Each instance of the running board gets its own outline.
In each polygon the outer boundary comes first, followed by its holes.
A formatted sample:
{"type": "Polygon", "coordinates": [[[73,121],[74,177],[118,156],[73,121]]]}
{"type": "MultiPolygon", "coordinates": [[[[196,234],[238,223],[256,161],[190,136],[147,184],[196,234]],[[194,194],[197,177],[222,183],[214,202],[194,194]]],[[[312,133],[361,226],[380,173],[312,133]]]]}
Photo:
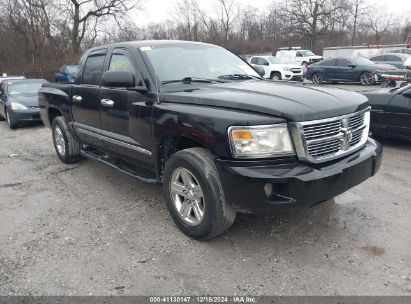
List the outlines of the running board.
{"type": "Polygon", "coordinates": [[[109,166],[123,173],[135,178],[140,181],[153,184],[155,183],[159,183],[159,180],[155,179],[156,178],[145,177],[138,173],[135,169],[130,167],[124,162],[118,159],[106,154],[102,154],[93,151],[81,149],[80,154],[84,157],[89,159],[94,160],[109,166]]]}

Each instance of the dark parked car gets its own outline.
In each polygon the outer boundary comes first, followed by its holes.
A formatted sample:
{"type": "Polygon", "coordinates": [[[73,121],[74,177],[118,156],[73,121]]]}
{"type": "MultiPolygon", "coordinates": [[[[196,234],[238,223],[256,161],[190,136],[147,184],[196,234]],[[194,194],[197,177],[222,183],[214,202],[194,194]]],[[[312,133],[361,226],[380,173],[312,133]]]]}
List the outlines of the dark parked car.
{"type": "Polygon", "coordinates": [[[404,63],[411,55],[398,53],[400,54],[384,54],[368,58],[372,61],[377,64],[389,64],[394,66],[399,69],[404,69],[404,63]]]}
{"type": "Polygon", "coordinates": [[[63,65],[60,69],[58,73],[55,74],[55,82],[60,83],[74,83],[78,70],[78,65],[63,65]]]}
{"type": "Polygon", "coordinates": [[[38,100],[38,91],[46,81],[42,79],[29,79],[25,80],[8,80],[1,83],[0,90],[0,120],[6,119],[9,126],[12,130],[20,124],[31,122],[41,121],[38,100]]]}
{"type": "Polygon", "coordinates": [[[310,79],[316,84],[321,84],[324,82],[359,82],[363,85],[372,85],[376,82],[380,81],[376,72],[380,72],[388,70],[397,69],[397,68],[391,65],[383,64],[377,64],[367,59],[359,57],[354,58],[340,58],[325,60],[311,65],[307,67],[306,79],[310,79]]]}
{"type": "Polygon", "coordinates": [[[382,136],[382,137],[393,136],[411,139],[411,85],[402,88],[388,89],[383,89],[367,92],[363,92],[364,95],[369,98],[372,107],[371,114],[371,129],[374,134],[382,136]]]}
{"type": "Polygon", "coordinates": [[[186,234],[197,239],[211,238],[227,230],[233,223],[237,212],[268,212],[281,208],[309,206],[325,201],[357,185],[376,173],[381,163],[382,146],[369,137],[369,106],[367,98],[355,92],[333,89],[311,88],[300,85],[276,83],[262,79],[249,65],[227,50],[210,44],[178,41],[139,41],[100,46],[89,50],[82,56],[78,75],[74,84],[45,84],[38,94],[43,122],[52,129],[52,135],[57,155],[65,163],[77,162],[82,156],[101,162],[146,182],[162,183],[167,207],[177,226],[186,234]]]}

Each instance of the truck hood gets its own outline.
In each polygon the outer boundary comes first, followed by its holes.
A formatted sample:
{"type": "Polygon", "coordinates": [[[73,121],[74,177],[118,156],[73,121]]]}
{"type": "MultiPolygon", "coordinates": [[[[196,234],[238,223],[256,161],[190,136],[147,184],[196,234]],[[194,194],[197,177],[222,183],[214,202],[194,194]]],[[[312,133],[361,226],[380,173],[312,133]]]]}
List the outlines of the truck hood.
{"type": "Polygon", "coordinates": [[[38,98],[37,92],[36,94],[29,94],[13,95],[9,95],[8,97],[8,101],[11,102],[16,102],[24,105],[30,107],[39,107],[38,98]]]}
{"type": "Polygon", "coordinates": [[[197,84],[175,86],[173,91],[166,91],[161,99],[165,102],[192,104],[255,112],[283,118],[289,121],[306,121],[326,118],[343,115],[362,110],[368,106],[368,100],[364,95],[349,91],[331,88],[317,87],[313,87],[300,84],[285,84],[259,80],[249,81],[197,86],[197,84]]]}

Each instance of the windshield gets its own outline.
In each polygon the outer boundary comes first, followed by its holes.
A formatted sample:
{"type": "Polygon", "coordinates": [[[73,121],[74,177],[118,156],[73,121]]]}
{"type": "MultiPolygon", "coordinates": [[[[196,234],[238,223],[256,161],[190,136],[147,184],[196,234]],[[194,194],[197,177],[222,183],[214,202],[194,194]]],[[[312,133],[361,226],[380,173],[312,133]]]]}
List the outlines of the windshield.
{"type": "Polygon", "coordinates": [[[163,83],[175,80],[180,80],[189,77],[193,79],[209,79],[216,80],[223,76],[230,75],[250,75],[254,77],[260,77],[255,71],[241,59],[225,49],[220,47],[203,44],[181,43],[181,44],[158,45],[142,47],[139,48],[144,57],[151,63],[159,80],[163,83]]]}
{"type": "Polygon", "coordinates": [[[315,56],[315,55],[312,51],[308,50],[303,50],[305,51],[300,51],[303,53],[304,57],[311,56],[315,56]]]}
{"type": "Polygon", "coordinates": [[[353,58],[352,61],[353,61],[358,65],[374,65],[376,64],[368,59],[360,57],[356,57],[358,58],[353,58]]]}
{"type": "Polygon", "coordinates": [[[68,74],[76,74],[78,70],[78,66],[76,65],[70,65],[72,66],[67,66],[66,70],[68,74]]]}
{"type": "Polygon", "coordinates": [[[272,56],[267,58],[272,64],[281,64],[285,62],[281,59],[277,57],[272,56]]]}
{"type": "Polygon", "coordinates": [[[8,88],[8,93],[11,95],[32,94],[37,93],[38,91],[41,87],[43,83],[44,82],[36,82],[32,83],[23,83],[17,84],[17,83],[9,85],[8,88]]]}

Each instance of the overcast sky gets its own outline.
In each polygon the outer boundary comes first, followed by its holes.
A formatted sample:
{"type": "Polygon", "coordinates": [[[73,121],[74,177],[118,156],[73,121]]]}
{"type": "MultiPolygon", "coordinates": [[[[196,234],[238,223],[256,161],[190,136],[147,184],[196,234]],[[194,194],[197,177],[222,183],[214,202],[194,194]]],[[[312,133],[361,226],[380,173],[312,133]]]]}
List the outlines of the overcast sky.
{"type": "MultiPolygon", "coordinates": [[[[171,14],[172,14],[178,0],[142,0],[144,6],[144,10],[134,15],[135,15],[134,22],[141,27],[150,23],[162,22],[172,18],[171,14]]],[[[394,14],[404,14],[408,11],[411,15],[411,0],[368,0],[368,2],[382,7],[394,14]]],[[[278,2],[278,0],[237,0],[244,6],[251,5],[260,8],[260,10],[265,8],[274,2],[278,2]]],[[[214,10],[214,0],[199,0],[200,6],[212,13],[214,10]]]]}

